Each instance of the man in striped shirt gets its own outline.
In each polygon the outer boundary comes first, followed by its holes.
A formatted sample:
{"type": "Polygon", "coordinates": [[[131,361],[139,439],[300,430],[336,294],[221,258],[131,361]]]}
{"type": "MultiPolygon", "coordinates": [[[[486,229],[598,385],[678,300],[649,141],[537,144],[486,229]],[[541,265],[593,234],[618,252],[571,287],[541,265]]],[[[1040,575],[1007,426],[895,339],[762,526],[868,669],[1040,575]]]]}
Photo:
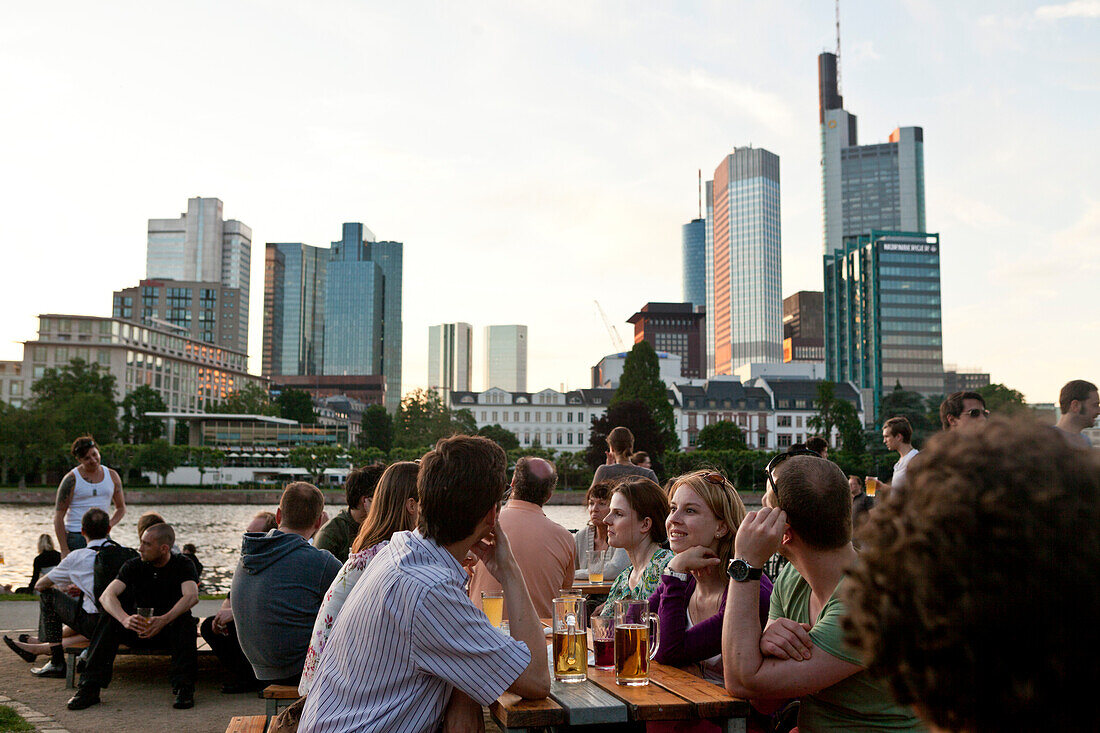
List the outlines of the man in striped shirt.
{"type": "Polygon", "coordinates": [[[481,705],[489,705],[506,690],[527,698],[544,698],[549,692],[550,682],[543,631],[507,538],[497,523],[498,505],[504,493],[507,461],[503,450],[489,439],[473,436],[457,436],[440,441],[422,460],[418,477],[420,515],[418,531],[395,533],[388,546],[378,553],[347,599],[322,654],[298,729],[304,733],[334,733],[348,731],[435,731],[443,721],[476,730],[481,725],[481,705]],[[471,551],[501,583],[510,617],[510,637],[493,628],[465,594],[466,575],[461,563],[471,551]]]}

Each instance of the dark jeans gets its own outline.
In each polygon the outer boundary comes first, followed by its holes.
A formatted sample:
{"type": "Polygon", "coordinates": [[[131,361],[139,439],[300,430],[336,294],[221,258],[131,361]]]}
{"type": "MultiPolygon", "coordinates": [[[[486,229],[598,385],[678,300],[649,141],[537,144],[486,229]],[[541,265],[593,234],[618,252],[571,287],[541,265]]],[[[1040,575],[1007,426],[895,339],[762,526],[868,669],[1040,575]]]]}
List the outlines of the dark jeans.
{"type": "Polygon", "coordinates": [[[252,667],[242,650],[236,634],[235,625],[232,621],[227,626],[227,634],[223,635],[214,631],[212,625],[214,617],[206,617],[200,627],[201,636],[209,645],[212,650],[228,673],[226,684],[247,684],[256,682],[256,677],[252,667]]]}
{"type": "Polygon", "coordinates": [[[39,641],[60,646],[62,642],[62,624],[66,624],[79,633],[91,639],[94,635],[100,614],[89,614],[84,610],[81,599],[72,597],[56,588],[51,587],[41,591],[40,598],[39,641]]]}
{"type": "Polygon", "coordinates": [[[87,546],[87,541],[81,532],[71,532],[67,531],[66,534],[68,547],[70,551],[77,549],[84,548],[87,546]]]}
{"type": "Polygon", "coordinates": [[[96,690],[109,685],[112,676],[113,664],[120,643],[124,643],[133,648],[154,649],[168,649],[172,655],[171,682],[173,689],[184,687],[194,688],[197,673],[196,620],[188,611],[168,625],[157,635],[148,639],[139,638],[136,633],[125,628],[107,612],[100,615],[88,654],[87,664],[80,683],[80,690],[89,689],[96,690]]]}

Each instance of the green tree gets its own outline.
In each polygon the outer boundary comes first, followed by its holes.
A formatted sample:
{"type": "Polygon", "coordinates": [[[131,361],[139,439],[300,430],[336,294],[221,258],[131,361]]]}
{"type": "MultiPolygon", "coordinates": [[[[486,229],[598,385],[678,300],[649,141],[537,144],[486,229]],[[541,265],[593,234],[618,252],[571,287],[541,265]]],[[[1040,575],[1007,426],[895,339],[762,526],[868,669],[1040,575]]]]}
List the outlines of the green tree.
{"type": "Polygon", "coordinates": [[[497,443],[500,447],[507,451],[519,448],[519,441],[516,435],[498,424],[484,426],[476,430],[476,434],[490,439],[497,443]]]}
{"type": "Polygon", "coordinates": [[[445,406],[437,393],[432,390],[418,389],[404,396],[395,416],[393,424],[395,446],[405,448],[419,448],[433,445],[440,439],[457,433],[476,434],[476,424],[468,410],[463,410],[453,413],[445,406]]]}
{"type": "Polygon", "coordinates": [[[14,408],[0,402],[0,470],[3,482],[7,483],[9,474],[13,475],[20,488],[25,488],[28,475],[36,480],[45,483],[44,473],[51,468],[61,468],[69,466],[68,450],[65,444],[66,437],[47,409],[39,408],[14,408]]]}
{"type": "MultiPolygon", "coordinates": [[[[895,385],[893,390],[882,397],[880,412],[883,422],[892,417],[905,417],[913,428],[914,442],[918,448],[922,446],[924,440],[938,429],[938,421],[932,421],[929,416],[927,403],[920,393],[902,389],[900,382],[895,385]]],[[[938,401],[935,406],[938,412],[938,401]]]]}
{"type": "MultiPolygon", "coordinates": [[[[562,489],[569,489],[586,488],[591,484],[593,472],[586,464],[583,451],[564,452],[554,459],[555,468],[559,476],[558,487],[562,489]]],[[[512,459],[511,451],[508,458],[512,459]]]]}
{"type": "Polygon", "coordinates": [[[281,391],[275,401],[277,407],[282,418],[294,420],[302,424],[312,424],[316,422],[316,416],[310,394],[302,390],[288,388],[281,391]]]}
{"type": "Polygon", "coordinates": [[[613,428],[621,426],[628,428],[634,436],[634,451],[644,451],[650,454],[656,472],[661,466],[659,457],[663,455],[667,447],[665,434],[654,418],[653,412],[647,404],[641,400],[628,400],[611,404],[603,416],[593,419],[590,431],[589,443],[584,454],[587,465],[594,470],[606,461],[607,444],[606,439],[613,428]]]}
{"type": "Polygon", "coordinates": [[[275,417],[279,415],[279,407],[271,402],[268,392],[262,387],[254,383],[250,383],[242,389],[231,392],[224,401],[213,405],[207,404],[206,412],[216,414],[243,414],[262,415],[275,417]]]}
{"type": "Polygon", "coordinates": [[[352,447],[347,449],[347,453],[349,457],[351,465],[357,467],[365,466],[376,462],[387,463],[387,457],[386,452],[376,447],[371,446],[366,448],[352,447]]]}
{"type": "Polygon", "coordinates": [[[121,402],[122,415],[121,420],[121,438],[124,442],[140,444],[149,443],[160,437],[164,431],[163,419],[145,416],[151,412],[162,412],[166,410],[166,405],[160,394],[147,385],[141,385],[126,395],[121,402]]]}
{"type": "Polygon", "coordinates": [[[371,405],[363,414],[361,420],[361,430],[357,438],[359,448],[375,448],[387,454],[392,448],[394,441],[394,433],[393,418],[382,405],[371,405]]]}
{"type": "Polygon", "coordinates": [[[137,458],[137,463],[142,470],[150,471],[160,476],[162,486],[166,484],[167,475],[173,470],[179,466],[184,456],[182,447],[170,445],[165,439],[158,439],[152,442],[141,446],[137,458]]]}
{"type": "Polygon", "coordinates": [[[703,427],[696,436],[696,450],[746,450],[747,446],[743,432],[734,422],[726,420],[721,420],[703,427]]]}
{"type": "Polygon", "coordinates": [[[202,486],[205,473],[212,468],[219,468],[224,464],[226,456],[224,452],[218,449],[208,446],[193,446],[189,448],[189,458],[190,462],[197,470],[200,476],[200,487],[202,486]]]}
{"type": "Polygon", "coordinates": [[[1027,407],[1023,394],[1002,384],[996,383],[982,387],[976,391],[983,396],[987,409],[992,413],[1015,414],[1024,411],[1027,407]]]}
{"type": "Polygon", "coordinates": [[[477,424],[472,412],[468,409],[458,409],[460,410],[450,412],[452,432],[454,434],[476,435],[478,431],[477,424]]]}
{"type": "Polygon", "coordinates": [[[843,400],[836,398],[836,384],[830,381],[824,380],[818,384],[815,405],[818,413],[807,420],[807,427],[815,431],[820,435],[832,446],[832,434],[839,421],[838,406],[843,400]]]}
{"type": "Polygon", "coordinates": [[[82,434],[92,435],[97,441],[108,443],[113,441],[118,433],[117,406],[115,399],[115,377],[97,364],[89,364],[81,359],[74,359],[67,365],[46,369],[42,377],[37,380],[32,387],[33,403],[34,408],[44,411],[56,425],[65,440],[71,440],[82,434]]]}
{"type": "Polygon", "coordinates": [[[137,466],[141,450],[144,446],[135,444],[113,443],[100,446],[101,457],[104,464],[113,468],[118,472],[125,486],[131,470],[137,466]]]}
{"type": "Polygon", "coordinates": [[[673,447],[677,445],[677,440],[673,407],[668,398],[668,388],[660,377],[659,361],[656,352],[648,342],[643,341],[636,344],[627,355],[619,385],[611,399],[609,407],[621,403],[634,400],[641,400],[653,414],[653,419],[662,435],[662,451],[655,453],[645,448],[637,448],[651,453],[652,456],[659,456],[663,451],[663,446],[673,447]]]}
{"type": "Polygon", "coordinates": [[[839,431],[842,450],[853,456],[861,456],[867,452],[865,433],[856,408],[852,403],[845,400],[838,400],[835,410],[838,431],[839,431]]]}
{"type": "Polygon", "coordinates": [[[310,475],[313,484],[319,487],[323,486],[325,470],[347,464],[348,457],[343,447],[338,446],[301,446],[293,448],[288,455],[288,462],[293,466],[305,469],[310,475]]]}

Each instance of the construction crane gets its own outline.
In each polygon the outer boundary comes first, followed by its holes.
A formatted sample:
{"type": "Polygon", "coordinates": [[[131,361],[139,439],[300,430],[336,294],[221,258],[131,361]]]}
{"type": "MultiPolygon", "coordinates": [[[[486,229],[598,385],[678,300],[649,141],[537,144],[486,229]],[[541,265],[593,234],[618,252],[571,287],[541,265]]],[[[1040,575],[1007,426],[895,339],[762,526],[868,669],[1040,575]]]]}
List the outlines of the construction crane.
{"type": "Polygon", "coordinates": [[[613,346],[617,352],[622,352],[626,351],[624,344],[616,329],[608,318],[598,300],[594,300],[595,304],[612,340],[613,346]]]}

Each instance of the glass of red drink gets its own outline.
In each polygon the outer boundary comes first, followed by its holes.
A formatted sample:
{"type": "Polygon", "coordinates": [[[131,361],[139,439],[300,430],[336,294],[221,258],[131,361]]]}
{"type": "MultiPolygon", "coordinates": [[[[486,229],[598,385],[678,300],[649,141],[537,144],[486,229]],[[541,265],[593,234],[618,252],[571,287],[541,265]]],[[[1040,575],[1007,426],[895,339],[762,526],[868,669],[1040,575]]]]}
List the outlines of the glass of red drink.
{"type": "Polygon", "coordinates": [[[608,670],[613,669],[615,664],[614,651],[615,621],[613,616],[591,616],[588,623],[592,634],[595,661],[594,666],[598,669],[608,670]]]}

